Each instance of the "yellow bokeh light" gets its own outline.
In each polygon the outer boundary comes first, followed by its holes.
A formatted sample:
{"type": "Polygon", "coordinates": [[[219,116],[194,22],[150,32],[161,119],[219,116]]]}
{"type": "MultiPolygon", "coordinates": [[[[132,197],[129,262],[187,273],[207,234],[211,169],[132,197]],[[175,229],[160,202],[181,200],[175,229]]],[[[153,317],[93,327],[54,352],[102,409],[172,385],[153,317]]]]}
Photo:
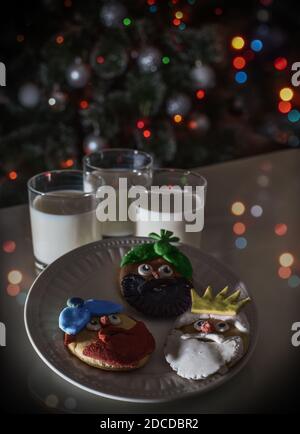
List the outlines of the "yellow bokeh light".
{"type": "Polygon", "coordinates": [[[292,266],[294,262],[294,258],[292,254],[290,253],[282,253],[279,258],[279,262],[282,267],[290,267],[292,266]]]}
{"type": "Polygon", "coordinates": [[[245,44],[245,40],[240,36],[237,36],[232,39],[232,47],[237,50],[239,50],[243,48],[245,44]]]}
{"type": "Polygon", "coordinates": [[[8,280],[10,284],[17,285],[21,283],[23,277],[21,272],[17,270],[13,270],[8,273],[8,280]]]}
{"type": "Polygon", "coordinates": [[[245,210],[245,205],[241,202],[234,202],[231,208],[232,213],[237,216],[240,216],[244,214],[245,210]]]}
{"type": "Polygon", "coordinates": [[[173,119],[174,119],[175,124],[176,123],[178,123],[182,122],[182,118],[183,119],[181,115],[180,114],[176,114],[173,119]]]}
{"type": "Polygon", "coordinates": [[[181,11],[177,11],[175,14],[175,17],[178,19],[182,19],[183,17],[183,13],[181,11]]]}
{"type": "Polygon", "coordinates": [[[280,98],[284,101],[289,101],[293,99],[294,93],[292,89],[290,88],[282,88],[280,91],[280,98]]]}

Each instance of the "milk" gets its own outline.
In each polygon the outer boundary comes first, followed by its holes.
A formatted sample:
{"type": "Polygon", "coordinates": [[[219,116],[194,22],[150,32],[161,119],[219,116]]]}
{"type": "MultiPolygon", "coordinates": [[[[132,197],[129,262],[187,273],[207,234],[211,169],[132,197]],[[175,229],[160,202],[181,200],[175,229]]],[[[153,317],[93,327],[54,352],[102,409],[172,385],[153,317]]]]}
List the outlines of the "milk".
{"type": "Polygon", "coordinates": [[[36,197],[30,207],[30,212],[34,255],[37,261],[46,265],[52,262],[69,251],[88,243],[101,239],[101,225],[98,224],[95,211],[96,206],[95,199],[91,196],[86,196],[80,191],[67,190],[44,194],[36,197]]]}
{"type": "Polygon", "coordinates": [[[204,226],[204,199],[194,195],[190,198],[193,202],[191,207],[185,210],[185,214],[176,212],[172,212],[172,205],[169,212],[161,212],[159,208],[156,207],[152,208],[146,208],[140,207],[136,209],[137,220],[135,224],[135,236],[143,237],[147,237],[149,233],[154,232],[159,234],[161,229],[171,231],[179,238],[181,243],[184,243],[192,246],[199,247],[201,240],[201,232],[204,226]],[[193,224],[193,220],[197,215],[197,229],[193,224]],[[187,225],[194,231],[188,232],[187,225]]]}

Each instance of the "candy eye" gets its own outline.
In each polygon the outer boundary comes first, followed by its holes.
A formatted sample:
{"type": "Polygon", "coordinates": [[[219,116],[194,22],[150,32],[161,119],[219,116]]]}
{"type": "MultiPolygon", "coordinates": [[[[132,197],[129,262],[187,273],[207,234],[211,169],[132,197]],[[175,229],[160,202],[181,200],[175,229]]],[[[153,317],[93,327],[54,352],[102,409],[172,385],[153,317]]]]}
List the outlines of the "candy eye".
{"type": "Polygon", "coordinates": [[[147,264],[141,264],[138,268],[138,273],[143,276],[147,276],[151,275],[152,271],[153,271],[151,266],[147,264]]]}
{"type": "Polygon", "coordinates": [[[230,327],[227,322],[223,321],[219,322],[215,325],[215,327],[218,332],[223,332],[221,333],[228,331],[230,327]]]}
{"type": "Polygon", "coordinates": [[[109,314],[108,318],[111,324],[113,325],[117,325],[121,323],[121,319],[118,315],[114,314],[110,315],[109,314]]]}
{"type": "Polygon", "coordinates": [[[94,318],[92,319],[91,319],[89,323],[86,326],[87,329],[93,331],[98,331],[102,328],[101,327],[99,320],[100,319],[94,318]]]}
{"type": "Polygon", "coordinates": [[[204,320],[198,320],[198,321],[194,323],[194,327],[197,331],[201,331],[202,327],[204,326],[205,322],[204,320]]]}
{"type": "Polygon", "coordinates": [[[158,270],[160,277],[169,277],[173,275],[173,271],[171,267],[168,265],[164,265],[162,266],[161,266],[158,270]]]}

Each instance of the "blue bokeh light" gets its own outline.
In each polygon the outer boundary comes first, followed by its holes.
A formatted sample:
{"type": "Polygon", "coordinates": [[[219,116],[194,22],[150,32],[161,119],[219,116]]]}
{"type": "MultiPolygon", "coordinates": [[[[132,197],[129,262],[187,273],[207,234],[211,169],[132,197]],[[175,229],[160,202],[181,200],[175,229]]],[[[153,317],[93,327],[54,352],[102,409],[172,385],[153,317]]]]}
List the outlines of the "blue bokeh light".
{"type": "Polygon", "coordinates": [[[256,52],[260,52],[262,50],[263,46],[263,44],[261,40],[257,39],[256,39],[251,42],[251,49],[256,52]]]}
{"type": "Polygon", "coordinates": [[[248,78],[248,76],[246,72],[244,71],[240,71],[236,73],[235,78],[236,82],[240,84],[242,84],[246,82],[248,78]]]}

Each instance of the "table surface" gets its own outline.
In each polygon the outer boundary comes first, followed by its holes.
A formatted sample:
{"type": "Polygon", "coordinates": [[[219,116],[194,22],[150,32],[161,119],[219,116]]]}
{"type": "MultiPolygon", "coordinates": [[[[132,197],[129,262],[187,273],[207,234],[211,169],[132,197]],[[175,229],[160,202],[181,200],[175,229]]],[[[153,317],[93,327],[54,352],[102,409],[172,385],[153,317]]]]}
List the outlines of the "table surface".
{"type": "Polygon", "coordinates": [[[205,226],[200,248],[221,260],[236,273],[252,292],[258,308],[260,334],[255,351],[247,366],[233,379],[221,387],[204,395],[164,404],[144,404],[120,402],[95,396],[79,389],[60,378],[44,365],[31,346],[25,332],[23,317],[25,297],[35,277],[28,208],[24,205],[0,210],[0,238],[1,288],[0,321],[6,325],[6,347],[0,348],[2,390],[6,390],[6,410],[17,412],[53,412],[138,413],[172,413],[273,412],[293,408],[293,397],[299,386],[299,375],[300,349],[291,346],[292,324],[300,321],[300,246],[299,242],[300,194],[300,150],[290,150],[203,168],[199,171],[208,179],[208,189],[205,226]],[[294,258],[290,279],[279,278],[279,256],[285,252],[290,252],[294,258]],[[23,276],[18,295],[8,295],[8,273],[12,270],[20,270],[23,276]],[[246,212],[240,216],[232,215],[231,206],[237,200],[246,206],[246,212]],[[234,223],[243,222],[247,230],[240,240],[233,230],[234,223]],[[5,253],[3,243],[11,240],[17,244],[13,253],[5,253]],[[285,224],[288,232],[281,237],[274,232],[277,224],[285,224]],[[253,216],[251,210],[254,205],[261,207],[253,210],[264,211],[260,217],[253,216]]]}

